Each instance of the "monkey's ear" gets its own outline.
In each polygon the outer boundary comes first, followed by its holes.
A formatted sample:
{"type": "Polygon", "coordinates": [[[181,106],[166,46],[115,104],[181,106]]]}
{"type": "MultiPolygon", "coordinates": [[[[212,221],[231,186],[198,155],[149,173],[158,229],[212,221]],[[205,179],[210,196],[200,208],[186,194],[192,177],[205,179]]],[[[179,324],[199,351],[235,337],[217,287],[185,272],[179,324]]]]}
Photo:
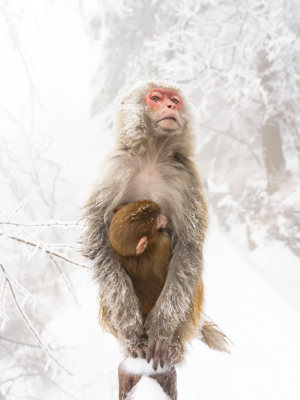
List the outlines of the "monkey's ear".
{"type": "Polygon", "coordinates": [[[140,239],[138,244],[136,248],[136,254],[139,255],[143,253],[146,248],[148,244],[148,241],[147,236],[145,236],[140,239]]]}

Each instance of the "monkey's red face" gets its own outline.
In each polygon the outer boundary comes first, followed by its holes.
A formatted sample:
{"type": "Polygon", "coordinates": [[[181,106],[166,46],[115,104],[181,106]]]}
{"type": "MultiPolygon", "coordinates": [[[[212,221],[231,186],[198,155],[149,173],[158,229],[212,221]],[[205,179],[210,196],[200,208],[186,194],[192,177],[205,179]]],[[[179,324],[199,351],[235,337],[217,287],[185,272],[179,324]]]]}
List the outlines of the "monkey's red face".
{"type": "Polygon", "coordinates": [[[173,130],[181,125],[181,117],[180,113],[182,106],[182,101],[179,95],[175,92],[167,90],[160,88],[155,88],[147,93],[145,100],[146,104],[149,106],[151,113],[156,123],[163,128],[173,130]]]}

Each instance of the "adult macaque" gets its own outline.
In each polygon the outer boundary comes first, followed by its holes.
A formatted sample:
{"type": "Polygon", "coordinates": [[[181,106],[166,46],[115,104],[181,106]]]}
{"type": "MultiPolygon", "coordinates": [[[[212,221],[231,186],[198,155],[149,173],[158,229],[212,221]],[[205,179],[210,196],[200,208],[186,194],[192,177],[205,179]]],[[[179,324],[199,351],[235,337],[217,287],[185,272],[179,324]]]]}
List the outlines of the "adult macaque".
{"type": "Polygon", "coordinates": [[[153,359],[153,367],[157,368],[158,363],[163,364],[166,359],[171,366],[177,363],[183,358],[185,343],[192,337],[198,335],[209,346],[216,349],[226,351],[226,337],[213,323],[206,320],[203,313],[202,250],[207,224],[207,209],[199,176],[192,160],[193,152],[193,135],[192,118],[187,100],[177,86],[161,82],[150,82],[135,89],[122,100],[116,129],[118,136],[117,146],[108,161],[101,182],[95,189],[86,207],[84,217],[86,221],[86,230],[84,238],[84,254],[93,260],[95,276],[100,285],[100,312],[103,323],[121,342],[129,354],[136,353],[141,356],[146,352],[147,360],[153,359]],[[154,306],[144,321],[140,302],[134,290],[133,282],[113,250],[108,237],[108,231],[115,209],[121,205],[140,200],[151,200],[159,206],[161,214],[167,217],[168,223],[166,227],[171,243],[171,257],[164,286],[154,306]],[[145,341],[145,331],[149,340],[145,341]]]}

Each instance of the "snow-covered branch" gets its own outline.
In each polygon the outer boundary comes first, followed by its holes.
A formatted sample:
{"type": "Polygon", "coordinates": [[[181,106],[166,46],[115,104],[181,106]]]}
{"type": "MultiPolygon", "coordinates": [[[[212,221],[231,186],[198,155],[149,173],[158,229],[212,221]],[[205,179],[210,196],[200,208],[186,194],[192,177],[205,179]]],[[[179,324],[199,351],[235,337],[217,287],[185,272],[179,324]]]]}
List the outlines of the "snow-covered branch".
{"type": "Polygon", "coordinates": [[[40,244],[29,241],[15,236],[5,235],[6,234],[0,232],[0,236],[4,237],[5,238],[11,239],[24,244],[35,247],[49,255],[59,258],[71,264],[85,268],[87,265],[79,263],[71,259],[66,257],[63,255],[56,252],[54,252],[48,249],[44,249],[40,244]]]}
{"type": "Polygon", "coordinates": [[[17,344],[30,348],[39,348],[46,354],[45,369],[51,360],[58,367],[69,375],[73,375],[56,356],[58,345],[53,349],[42,336],[44,328],[41,322],[41,334],[36,326],[37,322],[33,310],[40,302],[37,296],[32,293],[32,289],[26,289],[27,285],[22,283],[14,277],[13,270],[15,270],[13,260],[17,259],[19,264],[26,263],[34,281],[33,275],[39,276],[41,272],[38,266],[40,262],[35,260],[38,254],[45,255],[43,271],[48,269],[52,264],[70,293],[75,303],[79,305],[79,300],[70,278],[65,270],[66,266],[73,265],[84,268],[88,266],[75,259],[79,258],[78,249],[75,243],[60,243],[59,238],[62,227],[64,233],[63,237],[72,236],[81,225],[75,221],[69,221],[51,220],[39,222],[17,222],[13,221],[22,211],[26,212],[29,205],[26,200],[22,200],[8,216],[0,222],[0,238],[5,250],[1,255],[1,262],[0,267],[2,284],[0,290],[0,317],[3,321],[2,328],[11,320],[11,309],[13,305],[17,310],[22,321],[38,344],[36,345],[26,342],[26,338],[19,340],[17,336],[7,337],[7,334],[0,335],[0,339],[10,345],[17,344]],[[54,246],[60,248],[61,252],[53,250],[54,246]],[[11,267],[6,267],[6,260],[11,267]],[[29,308],[24,311],[28,302],[29,308]],[[52,238],[48,245],[48,238],[52,238]],[[33,252],[26,249],[33,248],[33,252]],[[53,239],[57,240],[53,244],[53,239]]]}
{"type": "Polygon", "coordinates": [[[19,227],[57,227],[67,227],[65,228],[72,227],[80,227],[79,223],[75,221],[51,221],[53,220],[43,222],[33,223],[26,223],[12,222],[8,220],[9,221],[0,221],[0,225],[11,225],[19,227]]]}
{"type": "Polygon", "coordinates": [[[2,271],[5,277],[5,281],[7,282],[9,288],[15,304],[25,324],[31,332],[34,337],[35,337],[41,348],[47,355],[50,358],[61,368],[68,374],[71,375],[73,374],[63,365],[61,363],[53,354],[48,345],[43,341],[38,332],[26,314],[24,309],[20,304],[16,294],[13,286],[15,282],[12,282],[3,265],[1,264],[0,263],[0,268],[2,271]]]}

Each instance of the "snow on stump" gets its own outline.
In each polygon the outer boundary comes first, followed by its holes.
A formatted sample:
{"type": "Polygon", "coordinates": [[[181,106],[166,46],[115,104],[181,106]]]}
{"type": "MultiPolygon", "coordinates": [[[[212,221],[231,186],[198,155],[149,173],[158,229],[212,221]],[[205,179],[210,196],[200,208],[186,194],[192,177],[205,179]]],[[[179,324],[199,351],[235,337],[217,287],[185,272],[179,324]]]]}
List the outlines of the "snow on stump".
{"type": "Polygon", "coordinates": [[[177,388],[176,371],[174,367],[170,369],[167,365],[164,368],[158,367],[157,371],[154,371],[151,365],[147,363],[147,361],[142,359],[126,358],[119,366],[118,370],[119,380],[119,400],[141,400],[139,399],[148,400],[177,400],[177,388]]]}

